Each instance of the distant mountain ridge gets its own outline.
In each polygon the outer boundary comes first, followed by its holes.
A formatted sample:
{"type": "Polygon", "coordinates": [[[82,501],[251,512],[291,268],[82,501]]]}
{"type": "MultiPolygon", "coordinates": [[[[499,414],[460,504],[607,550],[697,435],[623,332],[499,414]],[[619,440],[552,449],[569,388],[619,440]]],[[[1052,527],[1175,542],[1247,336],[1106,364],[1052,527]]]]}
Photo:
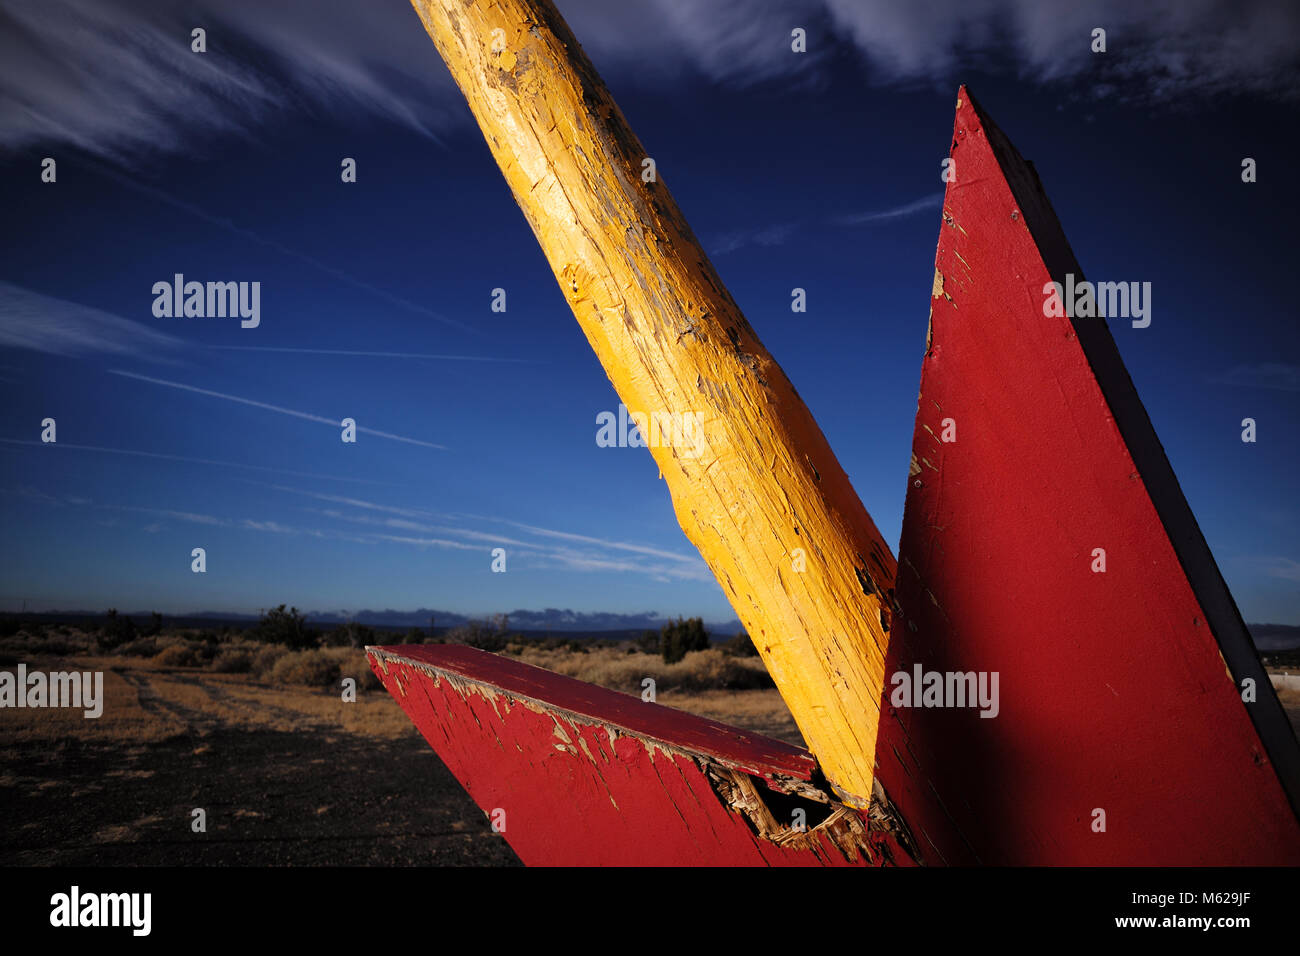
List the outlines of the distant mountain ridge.
{"type": "MultiPolygon", "coordinates": [[[[568,609],[547,608],[542,610],[518,609],[507,613],[508,627],[512,631],[577,633],[658,630],[671,619],[656,612],[625,614],[603,612],[579,612],[568,609]]],[[[355,611],[304,611],[307,622],[317,626],[330,626],[352,621],[372,627],[390,629],[429,628],[431,621],[439,630],[484,620],[485,616],[468,615],[428,608],[420,608],[408,611],[366,609],[355,611]]],[[[261,615],[235,612],[199,611],[190,613],[162,615],[165,622],[256,622],[261,615]]],[[[104,611],[58,611],[28,612],[29,616],[51,619],[93,619],[103,617],[104,611]]],[[[741,623],[734,619],[718,622],[705,621],[706,627],[713,634],[731,636],[743,630],[741,623]]],[[[120,612],[136,620],[148,620],[152,612],[148,611],[120,612]]]]}
{"type": "MultiPolygon", "coordinates": [[[[605,612],[579,612],[568,609],[547,608],[542,610],[517,609],[506,614],[509,629],[520,631],[561,631],[566,632],[599,631],[658,630],[670,619],[656,612],[625,614],[605,612]]],[[[438,628],[457,626],[484,618],[425,608],[408,611],[363,609],[353,613],[312,611],[305,614],[313,623],[341,623],[350,619],[369,626],[390,628],[429,627],[431,617],[438,628]]],[[[739,621],[733,618],[727,622],[705,622],[710,632],[734,634],[743,629],[739,621]]]]}
{"type": "MultiPolygon", "coordinates": [[[[624,614],[605,612],[580,612],[569,609],[546,608],[542,610],[517,609],[506,614],[511,631],[571,634],[591,632],[592,636],[634,631],[658,630],[671,619],[656,612],[624,614]]],[[[431,619],[439,630],[459,626],[484,617],[426,608],[412,610],[309,611],[304,613],[309,622],[318,626],[332,626],[351,620],[372,627],[387,629],[429,628],[431,619]]],[[[1300,649],[1300,625],[1248,623],[1247,627],[1258,650],[1264,652],[1300,649]]],[[[212,611],[162,615],[165,621],[200,626],[204,622],[256,622],[261,614],[212,611]]],[[[27,616],[51,619],[99,619],[104,611],[81,611],[10,612],[7,616],[27,616]]],[[[735,635],[745,629],[738,619],[704,622],[710,633],[721,636],[735,635]]],[[[132,611],[127,615],[136,620],[149,620],[151,611],[132,611]]]]}
{"type": "Polygon", "coordinates": [[[1246,624],[1250,634],[1258,650],[1263,651],[1276,651],[1300,648],[1300,625],[1287,625],[1260,623],[1246,624]]]}

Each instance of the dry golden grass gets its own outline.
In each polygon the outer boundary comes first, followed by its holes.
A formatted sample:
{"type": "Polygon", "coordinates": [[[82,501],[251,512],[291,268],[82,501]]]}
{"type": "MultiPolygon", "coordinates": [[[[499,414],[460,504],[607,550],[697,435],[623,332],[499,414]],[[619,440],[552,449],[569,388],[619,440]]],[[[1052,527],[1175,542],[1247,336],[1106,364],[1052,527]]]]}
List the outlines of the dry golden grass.
{"type": "MultiPolygon", "coordinates": [[[[413,731],[409,719],[383,689],[359,684],[355,702],[343,702],[341,682],[329,690],[296,686],[273,686],[248,675],[215,673],[201,668],[168,668],[153,658],[75,657],[26,659],[28,671],[101,671],[104,675],[104,707],[100,718],[86,719],[82,711],[62,708],[14,709],[4,712],[5,740],[10,743],[41,743],[53,745],[72,738],[84,743],[146,744],[188,734],[201,736],[221,728],[250,731],[325,732],[336,731],[390,739],[413,731]]],[[[349,670],[361,652],[337,647],[327,652],[349,670]]],[[[14,672],[13,664],[0,669],[14,672]]]]}
{"type": "Polygon", "coordinates": [[[391,739],[413,732],[413,725],[401,709],[384,690],[359,691],[355,703],[343,703],[340,693],[325,692],[299,687],[272,687],[245,679],[232,678],[224,688],[231,698],[248,708],[257,709],[259,728],[280,730],[331,729],[383,739],[391,739]],[[275,707],[275,713],[268,711],[268,705],[275,707]]]}
{"type": "Polygon", "coordinates": [[[659,693],[669,690],[691,691],[771,688],[772,684],[762,663],[758,658],[731,657],[716,648],[688,653],[682,661],[668,665],[657,655],[629,652],[627,644],[611,647],[593,647],[584,652],[561,649],[526,647],[511,655],[524,662],[616,690],[640,695],[645,677],[654,679],[659,693]]]}
{"type": "MultiPolygon", "coordinates": [[[[1275,688],[1278,698],[1289,718],[1294,732],[1300,738],[1300,690],[1289,688],[1279,687],[1275,688]]],[[[1295,673],[1293,669],[1288,673],[1295,673]]]]}
{"type": "MultiPolygon", "coordinates": [[[[36,637],[21,633],[0,642],[0,670],[14,671],[18,659],[26,663],[29,671],[100,671],[105,675],[103,716],[87,720],[80,710],[52,708],[6,710],[3,715],[4,742],[19,745],[33,741],[56,746],[68,741],[145,745],[186,734],[205,735],[217,729],[356,734],[376,739],[394,739],[416,731],[371,673],[363,651],[341,646],[299,652],[237,639],[213,646],[181,634],[138,640],[123,654],[98,653],[91,638],[71,627],[51,635],[36,637]],[[341,679],[357,679],[357,701],[343,702],[341,679]]],[[[731,657],[716,648],[688,654],[683,661],[667,665],[659,656],[637,652],[625,645],[587,647],[585,652],[566,647],[512,646],[509,656],[546,669],[639,697],[645,677],[654,678],[658,703],[802,746],[804,741],[778,692],[769,686],[762,663],[756,658],[731,657]]],[[[1282,687],[1276,692],[1295,730],[1300,736],[1300,690],[1282,687]]]]}
{"type": "Polygon", "coordinates": [[[640,696],[645,678],[654,678],[658,703],[801,746],[806,746],[788,709],[758,658],[730,657],[717,648],[690,653],[680,662],[668,665],[657,655],[628,652],[626,644],[613,647],[592,647],[585,653],[564,649],[523,648],[516,656],[524,662],[618,691],[640,696]]]}
{"type": "MultiPolygon", "coordinates": [[[[363,651],[344,646],[297,652],[240,639],[214,644],[183,634],[141,638],[109,655],[98,650],[92,636],[68,628],[36,638],[23,632],[0,643],[0,662],[7,671],[20,659],[32,670],[90,670],[104,673],[104,709],[100,719],[85,719],[80,710],[53,708],[9,710],[4,714],[6,739],[14,744],[36,741],[55,745],[62,740],[143,745],[187,734],[202,736],[217,730],[347,733],[388,740],[414,732],[409,720],[372,675],[363,651]],[[341,681],[345,676],[357,680],[357,701],[343,702],[341,681]]],[[[758,659],[727,656],[717,649],[689,653],[683,661],[669,665],[656,655],[630,651],[627,644],[610,647],[588,646],[585,652],[568,648],[513,647],[510,654],[525,662],[639,697],[645,677],[654,678],[659,703],[802,745],[793,720],[758,659]]]]}
{"type": "MultiPolygon", "coordinates": [[[[35,657],[24,660],[28,671],[103,671],[103,710],[100,718],[86,719],[83,710],[66,708],[8,709],[3,713],[5,741],[16,744],[35,742],[56,744],[60,741],[74,739],[84,742],[125,742],[147,743],[167,739],[185,731],[185,723],[167,715],[148,711],[141,705],[138,690],[122,674],[108,668],[121,666],[119,660],[59,657],[35,657]]],[[[15,665],[6,665],[0,669],[15,673],[15,665]]]]}
{"type": "Polygon", "coordinates": [[[658,697],[658,702],[674,708],[708,718],[745,730],[771,737],[799,747],[807,747],[787,706],[776,689],[729,691],[714,690],[689,693],[671,691],[658,697]]]}
{"type": "MultiPolygon", "coordinates": [[[[97,651],[93,636],[67,626],[36,635],[21,632],[0,641],[0,670],[14,671],[17,660],[27,663],[29,671],[88,670],[104,673],[104,709],[100,719],[85,719],[81,710],[53,708],[7,710],[3,713],[5,742],[121,742],[143,745],[185,734],[203,735],[217,728],[354,734],[388,740],[414,732],[408,719],[375,679],[361,649],[330,647],[298,652],[237,638],[213,645],[186,633],[139,639],[110,655],[97,651]],[[357,702],[343,702],[341,680],[346,676],[357,680],[357,702]]],[[[639,697],[646,677],[654,679],[658,703],[803,746],[802,738],[789,712],[758,659],[728,656],[716,648],[688,654],[680,663],[666,664],[659,656],[633,651],[627,643],[613,646],[558,647],[512,646],[508,655],[527,663],[639,697]]],[[[1300,736],[1300,690],[1279,687],[1276,694],[1300,736]]]]}

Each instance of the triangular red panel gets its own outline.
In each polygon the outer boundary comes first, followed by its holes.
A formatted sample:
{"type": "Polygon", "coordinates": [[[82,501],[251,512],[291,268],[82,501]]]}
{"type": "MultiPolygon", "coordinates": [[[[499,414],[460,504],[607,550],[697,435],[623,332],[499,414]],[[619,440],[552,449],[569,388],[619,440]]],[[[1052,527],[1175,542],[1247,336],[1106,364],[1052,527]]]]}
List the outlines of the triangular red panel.
{"type": "Polygon", "coordinates": [[[505,657],[457,645],[367,648],[372,669],[446,765],[527,865],[704,866],[913,866],[909,850],[879,804],[869,819],[832,801],[812,780],[816,762],[804,749],[554,673],[505,657]],[[796,830],[795,809],[804,815],[796,830]]]}
{"type": "Polygon", "coordinates": [[[952,147],[956,176],[947,188],[936,261],[930,340],[924,360],[896,588],[897,605],[887,673],[938,673],[998,674],[997,716],[981,717],[979,707],[892,706],[896,683],[886,685],[877,755],[880,779],[913,831],[926,862],[1006,864],[1300,864],[1300,828],[1293,805],[1299,763],[1296,741],[1102,319],[1044,316],[1045,284],[1084,279],[1033,170],[962,89],[952,147]],[[1256,702],[1244,703],[1239,684],[1249,677],[1256,684],[1256,702]],[[1096,549],[1105,549],[1105,571],[1096,571],[1096,549]]]}

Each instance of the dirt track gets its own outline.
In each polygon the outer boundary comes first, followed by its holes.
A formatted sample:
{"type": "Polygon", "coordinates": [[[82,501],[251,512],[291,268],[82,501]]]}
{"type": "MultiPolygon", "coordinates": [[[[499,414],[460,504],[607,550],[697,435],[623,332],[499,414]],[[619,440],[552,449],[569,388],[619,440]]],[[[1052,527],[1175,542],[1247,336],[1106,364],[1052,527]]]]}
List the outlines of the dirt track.
{"type": "Polygon", "coordinates": [[[519,865],[512,851],[383,691],[369,691],[360,705],[344,705],[329,692],[267,687],[236,676],[172,672],[132,667],[105,674],[110,705],[100,721],[84,721],[62,712],[6,712],[5,719],[27,720],[26,727],[10,722],[0,742],[0,802],[6,806],[0,837],[0,865],[519,865]],[[364,705],[364,712],[346,723],[365,722],[368,733],[346,729],[332,711],[364,705]],[[206,833],[192,832],[193,809],[206,810],[206,833]]]}

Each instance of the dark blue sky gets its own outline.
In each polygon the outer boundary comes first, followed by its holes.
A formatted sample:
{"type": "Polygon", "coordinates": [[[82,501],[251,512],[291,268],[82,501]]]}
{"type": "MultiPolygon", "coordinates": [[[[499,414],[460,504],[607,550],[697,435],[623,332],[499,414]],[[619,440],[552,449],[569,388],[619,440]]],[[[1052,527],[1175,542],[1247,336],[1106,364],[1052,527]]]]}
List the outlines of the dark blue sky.
{"type": "MultiPolygon", "coordinates": [[[[283,602],[320,610],[424,606],[471,613],[541,607],[733,617],[720,589],[677,526],[665,487],[645,449],[596,447],[596,416],[619,402],[567,307],[526,223],[415,15],[402,3],[375,4],[372,19],[319,25],[300,3],[276,3],[265,24],[209,18],[209,53],[190,53],[188,19],[167,5],[4,4],[0,177],[4,246],[0,267],[0,593],[4,606],[252,611],[283,602]],[[231,318],[155,318],[152,286],[180,271],[187,279],[261,282],[261,325],[249,330],[231,318]],[[64,44],[98,16],[99,37],[72,51],[64,44]],[[369,431],[345,445],[335,422],[347,416],[369,431]],[[41,419],[57,419],[57,446],[40,444],[41,419]],[[40,183],[42,157],[58,159],[57,183],[40,183]],[[190,573],[191,548],[207,549],[207,574],[190,573]],[[356,157],[358,182],[340,182],[341,158],[356,157]],[[507,573],[491,573],[491,548],[507,549],[507,573]],[[507,290],[507,312],[489,308],[496,287],[507,290]],[[140,28],[112,38],[113,22],[140,28]]],[[[1152,282],[1151,327],[1110,326],[1202,529],[1247,620],[1300,623],[1300,507],[1295,499],[1300,365],[1294,300],[1295,43],[1238,50],[1218,6],[1202,27],[1220,29],[1219,53],[1116,12],[1107,57],[1088,53],[1088,29],[1046,28],[1012,3],[988,5],[1001,29],[928,30],[880,4],[809,3],[791,15],[757,1],[743,31],[664,2],[672,17],[560,4],[744,312],[808,403],[888,542],[899,536],[955,89],[964,81],[1039,173],[1089,278],[1152,282]],[[809,29],[807,59],[788,52],[790,26],[809,29]],[[808,312],[790,312],[791,288],[807,289],[808,312]],[[1255,157],[1260,181],[1242,184],[1239,164],[1255,157]],[[1240,442],[1242,418],[1258,420],[1258,442],[1240,442]]],[[[1247,40],[1295,22],[1262,5],[1247,40]]]]}

